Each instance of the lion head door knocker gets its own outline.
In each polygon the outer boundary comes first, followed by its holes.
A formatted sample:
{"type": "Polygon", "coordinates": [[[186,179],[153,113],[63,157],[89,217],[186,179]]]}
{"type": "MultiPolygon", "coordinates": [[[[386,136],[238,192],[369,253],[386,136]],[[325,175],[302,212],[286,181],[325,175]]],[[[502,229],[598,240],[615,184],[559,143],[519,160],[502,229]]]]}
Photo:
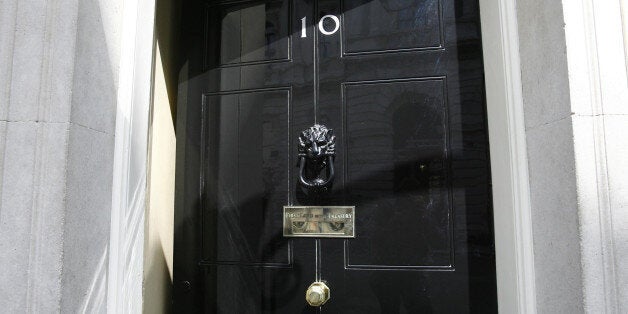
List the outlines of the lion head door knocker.
{"type": "Polygon", "coordinates": [[[298,154],[299,158],[299,180],[301,185],[306,189],[317,192],[329,191],[332,185],[334,178],[335,138],[332,130],[323,125],[316,124],[300,133],[299,140],[298,154]],[[324,171],[326,177],[322,177],[324,171]]]}

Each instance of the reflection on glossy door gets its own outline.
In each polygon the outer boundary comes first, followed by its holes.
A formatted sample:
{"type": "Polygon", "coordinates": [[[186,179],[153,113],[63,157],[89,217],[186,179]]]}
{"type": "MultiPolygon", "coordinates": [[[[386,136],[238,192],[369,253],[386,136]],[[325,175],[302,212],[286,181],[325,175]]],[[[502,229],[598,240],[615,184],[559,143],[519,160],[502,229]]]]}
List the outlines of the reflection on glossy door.
{"type": "Polygon", "coordinates": [[[313,313],[321,311],[335,313],[485,313],[497,312],[489,163],[478,3],[464,0],[277,0],[273,1],[219,1],[191,2],[184,5],[183,46],[185,76],[180,83],[180,112],[185,112],[184,125],[178,125],[177,206],[175,217],[175,309],[203,313],[313,313]],[[354,239],[285,237],[283,207],[288,206],[354,206],[354,239]],[[312,193],[299,182],[299,133],[317,123],[332,128],[335,135],[334,180],[324,192],[312,193]],[[309,285],[322,280],[332,293],[322,307],[311,306],[305,298],[309,285]]]}

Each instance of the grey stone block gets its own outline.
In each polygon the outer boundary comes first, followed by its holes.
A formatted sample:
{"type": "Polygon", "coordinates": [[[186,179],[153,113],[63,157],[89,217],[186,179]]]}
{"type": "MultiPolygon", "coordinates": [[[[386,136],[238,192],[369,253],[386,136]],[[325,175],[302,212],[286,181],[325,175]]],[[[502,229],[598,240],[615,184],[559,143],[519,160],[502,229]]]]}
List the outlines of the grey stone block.
{"type": "Polygon", "coordinates": [[[121,1],[73,0],[27,1],[0,0],[0,111],[0,280],[0,311],[9,313],[106,312],[107,248],[109,237],[115,114],[120,47],[121,1]]]}
{"type": "Polygon", "coordinates": [[[115,126],[115,114],[117,99],[117,92],[119,57],[119,47],[120,35],[118,31],[120,24],[114,22],[117,17],[115,13],[117,1],[104,2],[93,0],[81,1],[79,11],[77,37],[77,45],[72,104],[71,121],[78,124],[97,130],[113,134],[115,126]],[[113,19],[111,20],[103,19],[103,17],[113,19]]]}
{"type": "Polygon", "coordinates": [[[624,265],[628,258],[628,182],[625,177],[628,173],[628,138],[626,135],[626,130],[628,126],[628,115],[604,115],[607,162],[607,170],[609,182],[610,209],[613,229],[612,232],[612,242],[614,245],[614,260],[611,262],[614,267],[616,279],[614,278],[617,287],[618,313],[624,313],[628,312],[628,268],[624,265]]]}
{"type": "Polygon", "coordinates": [[[537,311],[541,313],[583,313],[582,274],[580,261],[580,246],[577,197],[572,125],[571,119],[562,119],[527,131],[527,140],[531,199],[536,281],[537,311]]]}
{"type": "Polygon", "coordinates": [[[68,163],[73,166],[68,168],[67,179],[67,203],[65,220],[64,243],[64,269],[62,281],[63,291],[61,305],[62,312],[75,312],[81,309],[104,309],[106,305],[106,289],[102,289],[106,282],[109,233],[110,229],[111,195],[114,139],[113,135],[93,130],[83,126],[72,124],[70,128],[68,163]]]}
{"type": "Polygon", "coordinates": [[[528,1],[517,1],[517,9],[518,19],[523,22],[519,23],[519,32],[521,67],[521,77],[524,100],[525,122],[527,128],[533,128],[542,124],[568,117],[571,112],[569,97],[569,86],[562,2],[558,1],[532,0],[528,1]]]}
{"type": "Polygon", "coordinates": [[[0,308],[10,313],[27,312],[55,312],[59,310],[60,286],[65,188],[62,184],[65,180],[67,128],[68,123],[7,122],[2,195],[2,206],[0,210],[0,251],[2,255],[0,262],[0,300],[0,308]]]}

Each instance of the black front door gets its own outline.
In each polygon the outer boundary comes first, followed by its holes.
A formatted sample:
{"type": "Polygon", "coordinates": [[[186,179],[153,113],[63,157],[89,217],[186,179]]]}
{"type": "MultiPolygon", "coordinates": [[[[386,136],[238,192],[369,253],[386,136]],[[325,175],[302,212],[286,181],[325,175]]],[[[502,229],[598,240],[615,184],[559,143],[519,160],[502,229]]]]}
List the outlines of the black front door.
{"type": "Polygon", "coordinates": [[[184,68],[180,84],[177,135],[177,192],[174,259],[175,312],[194,313],[318,313],[489,313],[497,311],[490,177],[478,0],[319,0],[219,1],[185,2],[183,13],[184,68]],[[283,205],[355,206],[355,238],[288,238],[283,236],[283,205]],[[336,136],[333,186],[313,194],[299,181],[298,134],[315,124],[326,125],[336,136]],[[332,298],[321,307],[310,306],[305,300],[305,290],[316,280],[327,284],[332,298]]]}

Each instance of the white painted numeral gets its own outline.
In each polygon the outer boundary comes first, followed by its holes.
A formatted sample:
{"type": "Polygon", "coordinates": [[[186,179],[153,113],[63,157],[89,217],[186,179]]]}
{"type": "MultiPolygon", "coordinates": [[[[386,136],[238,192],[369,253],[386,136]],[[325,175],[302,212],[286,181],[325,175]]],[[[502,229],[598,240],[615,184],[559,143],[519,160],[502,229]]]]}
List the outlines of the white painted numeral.
{"type": "Polygon", "coordinates": [[[338,17],[334,15],[324,15],[320,20],[318,24],[319,31],[323,34],[326,35],[332,35],[338,31],[340,27],[340,21],[338,17]],[[335,25],[334,29],[331,31],[326,31],[324,27],[324,22],[326,18],[330,18],[334,21],[335,25]]]}
{"type": "MultiPolygon", "coordinates": [[[[318,28],[321,33],[325,35],[332,35],[336,33],[339,29],[340,27],[340,21],[338,17],[334,15],[325,15],[320,19],[318,24],[318,28]],[[333,20],[333,21],[335,25],[333,29],[334,30],[328,31],[324,28],[324,23],[325,19],[329,19],[328,18],[333,20]]],[[[301,18],[302,25],[301,34],[301,38],[306,38],[307,34],[306,30],[307,28],[306,17],[301,18]]]]}

